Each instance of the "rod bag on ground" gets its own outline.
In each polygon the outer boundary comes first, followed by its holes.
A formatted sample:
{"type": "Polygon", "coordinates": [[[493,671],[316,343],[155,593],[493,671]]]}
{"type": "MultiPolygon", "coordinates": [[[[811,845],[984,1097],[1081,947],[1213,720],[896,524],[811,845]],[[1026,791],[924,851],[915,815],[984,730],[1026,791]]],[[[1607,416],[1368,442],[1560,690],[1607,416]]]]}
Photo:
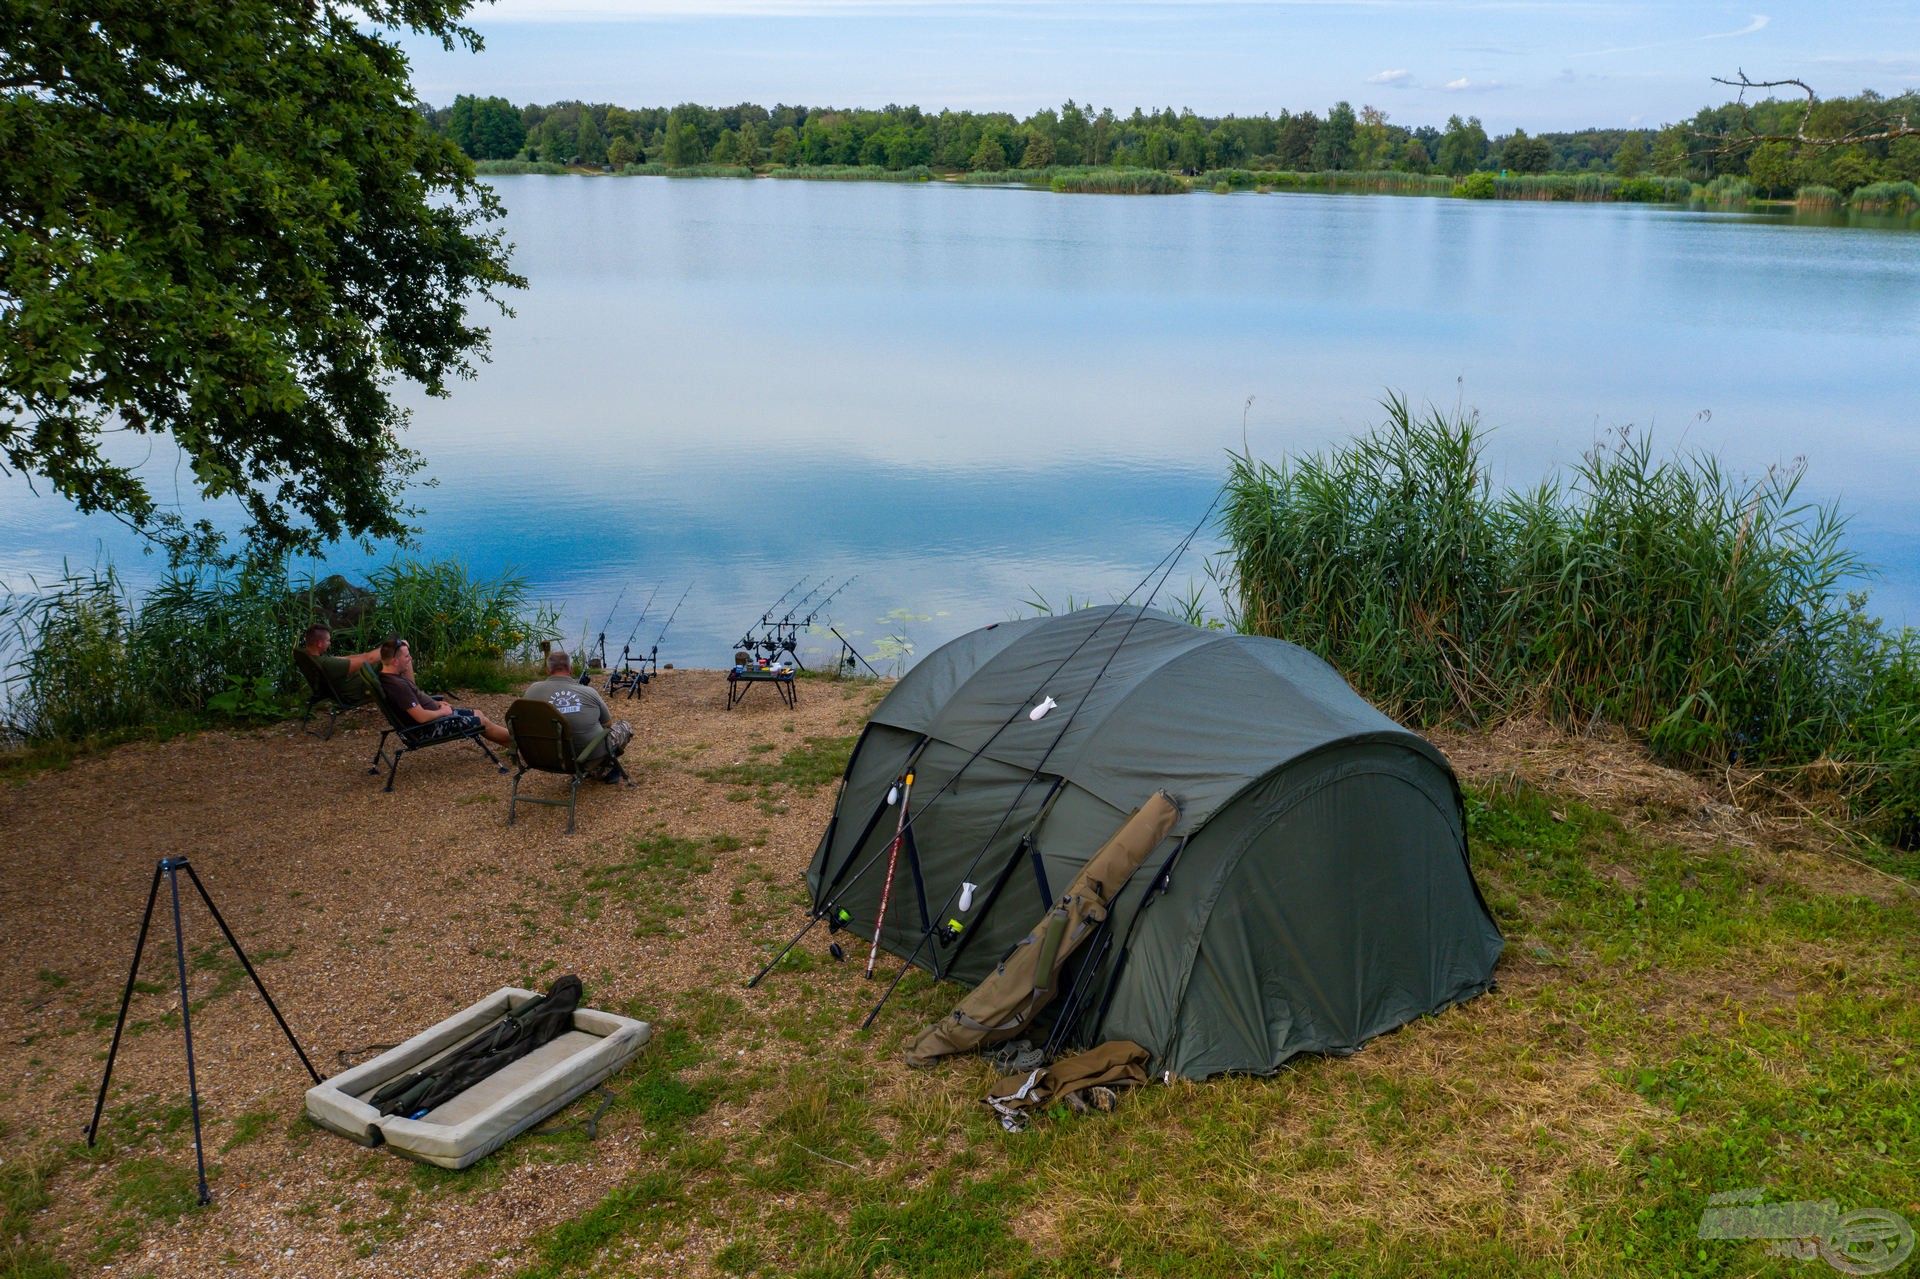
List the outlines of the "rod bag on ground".
{"type": "Polygon", "coordinates": [[[1179,816],[1179,803],[1165,791],[1157,791],[1123,823],[1090,860],[1030,933],[1009,954],[948,1016],[925,1029],[906,1053],[909,1066],[926,1067],[944,1056],[976,1050],[1014,1037],[1028,1028],[1057,992],[1061,968],[1106,917],[1108,907],[1137,868],[1168,836],[1179,816]]]}

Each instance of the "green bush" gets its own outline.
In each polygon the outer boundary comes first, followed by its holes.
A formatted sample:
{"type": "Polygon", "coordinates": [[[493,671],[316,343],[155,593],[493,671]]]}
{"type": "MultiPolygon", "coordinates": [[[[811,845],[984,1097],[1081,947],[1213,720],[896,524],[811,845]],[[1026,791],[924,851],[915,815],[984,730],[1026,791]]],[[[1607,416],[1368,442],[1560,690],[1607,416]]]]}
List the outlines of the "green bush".
{"type": "Polygon", "coordinates": [[[1472,417],[1412,416],[1403,400],[1389,399],[1386,425],[1335,450],[1276,468],[1239,458],[1229,479],[1225,528],[1233,554],[1233,589],[1243,627],[1303,644],[1330,660],[1371,699],[1414,722],[1485,722],[1533,710],[1568,725],[1608,721],[1643,734],[1662,756],[1695,763],[1736,763],[1776,770],[1829,767],[1860,818],[1911,841],[1920,788],[1920,643],[1911,631],[1889,638],[1845,588],[1863,569],[1842,544],[1843,520],[1797,497],[1798,469],[1777,469],[1751,482],[1727,475],[1708,457],[1656,461],[1647,440],[1621,433],[1558,478],[1521,492],[1494,493],[1482,463],[1480,431],[1472,417]]]}
{"type": "Polygon", "coordinates": [[[1494,199],[1497,194],[1497,183],[1493,173],[1477,172],[1468,175],[1452,187],[1451,194],[1457,197],[1472,199],[1494,199]]]}
{"type": "Polygon", "coordinates": [[[363,590],[336,578],[291,580],[280,562],[230,571],[184,569],[170,572],[135,602],[112,569],[70,574],[50,587],[0,599],[0,625],[13,658],[5,682],[5,732],[10,737],[37,744],[124,733],[212,714],[244,719],[269,718],[298,702],[303,687],[290,662],[289,651],[308,622],[333,616],[337,651],[364,651],[392,632],[406,636],[415,650],[423,681],[470,688],[478,673],[530,657],[542,639],[557,638],[553,610],[531,605],[521,578],[476,580],[457,562],[400,560],[376,570],[363,590]]]}

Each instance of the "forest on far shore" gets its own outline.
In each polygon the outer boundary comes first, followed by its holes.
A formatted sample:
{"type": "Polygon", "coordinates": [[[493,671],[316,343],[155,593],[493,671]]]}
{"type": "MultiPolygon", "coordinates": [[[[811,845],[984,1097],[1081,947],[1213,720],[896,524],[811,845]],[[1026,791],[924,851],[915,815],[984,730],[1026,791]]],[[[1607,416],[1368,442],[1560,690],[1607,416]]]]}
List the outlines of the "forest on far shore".
{"type": "MultiPolygon", "coordinates": [[[[693,104],[638,108],[572,101],[517,106],[504,98],[464,96],[431,112],[431,120],[475,160],[512,160],[621,168],[634,164],[814,167],[837,166],[977,172],[1081,166],[1203,173],[1210,170],[1385,171],[1462,176],[1477,172],[1644,175],[1704,182],[1723,177],[1746,179],[1759,196],[1788,196],[1811,184],[1846,193],[1875,182],[1920,182],[1920,136],[1820,148],[1752,140],[1752,135],[1793,134],[1808,109],[1804,99],[1722,104],[1658,129],[1611,128],[1490,135],[1477,117],[1452,116],[1442,126],[1401,124],[1374,106],[1339,102],[1326,111],[1209,117],[1169,108],[1118,113],[1072,102],[1029,115],[892,106],[872,109],[743,104],[718,108],[693,104]]],[[[1809,134],[1831,138],[1871,131],[1890,116],[1920,117],[1920,93],[1887,98],[1870,92],[1819,101],[1806,123],[1809,134]]]]}

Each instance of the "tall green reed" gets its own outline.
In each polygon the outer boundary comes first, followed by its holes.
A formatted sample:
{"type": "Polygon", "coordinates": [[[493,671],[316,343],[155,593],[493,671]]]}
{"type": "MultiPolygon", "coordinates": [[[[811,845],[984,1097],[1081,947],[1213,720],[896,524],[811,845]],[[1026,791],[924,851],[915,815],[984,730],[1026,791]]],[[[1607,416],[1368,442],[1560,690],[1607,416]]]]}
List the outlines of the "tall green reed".
{"type": "Polygon", "coordinates": [[[337,579],[291,578],[283,562],[226,570],[187,567],[171,571],[136,599],[111,567],[67,573],[57,582],[0,598],[0,652],[8,656],[2,724],[8,737],[37,744],[125,732],[200,715],[237,687],[248,691],[241,704],[256,707],[297,695],[301,688],[289,652],[310,621],[333,620],[337,651],[363,651],[394,632],[409,638],[425,680],[458,688],[491,684],[502,664],[529,659],[541,640],[558,637],[554,610],[531,602],[520,578],[476,579],[454,561],[398,560],[374,571],[365,591],[347,589],[348,615],[333,617],[343,593],[337,579]]]}
{"type": "Polygon", "coordinates": [[[1370,698],[1414,722],[1484,722],[1535,710],[1567,725],[1607,721],[1643,734],[1663,756],[1698,763],[1736,762],[1769,769],[1833,768],[1859,815],[1911,833],[1911,788],[1920,737],[1914,636],[1886,636],[1850,590],[1864,568],[1843,544],[1844,521],[1833,508],[1801,499],[1799,463],[1750,479],[1730,475],[1709,456],[1656,457],[1647,436],[1618,432],[1561,475],[1525,490],[1495,492],[1485,472],[1482,433],[1472,415],[1412,414],[1403,398],[1389,397],[1383,426],[1329,452],[1274,465],[1236,457],[1229,477],[1224,529],[1232,551],[1230,587],[1245,629],[1296,641],[1330,659],[1370,698]]]}

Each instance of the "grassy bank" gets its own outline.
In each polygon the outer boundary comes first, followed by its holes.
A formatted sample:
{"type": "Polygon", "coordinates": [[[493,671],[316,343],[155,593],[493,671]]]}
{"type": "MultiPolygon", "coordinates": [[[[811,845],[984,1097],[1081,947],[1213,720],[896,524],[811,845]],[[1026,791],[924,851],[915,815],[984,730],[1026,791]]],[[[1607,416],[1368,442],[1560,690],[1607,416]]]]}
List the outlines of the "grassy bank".
{"type": "Polygon", "coordinates": [[[1844,546],[1844,520],[1798,496],[1799,470],[1785,467],[1753,480],[1733,477],[1704,456],[1657,460],[1646,437],[1615,435],[1557,477],[1522,492],[1496,492],[1487,478],[1476,421],[1432,411],[1418,418],[1392,398],[1384,426],[1331,452],[1274,465],[1238,458],[1229,481],[1224,527],[1233,552],[1233,588],[1246,628],[1301,643],[1331,660],[1369,699],[1418,724],[1487,722],[1533,710],[1569,726],[1608,721],[1643,735],[1664,758],[1761,770],[1798,793],[1842,796],[1853,819],[1903,844],[1920,839],[1920,635],[1884,632],[1850,591],[1864,570],[1844,546]]]}
{"type": "Polygon", "coordinates": [[[423,683],[456,688],[489,688],[500,680],[502,664],[527,660],[541,639],[556,637],[552,610],[533,604],[518,577],[478,580],[453,561],[401,560],[376,570],[362,587],[336,577],[291,576],[282,564],[231,571],[173,571],[137,598],[111,569],[75,574],[39,590],[0,597],[0,633],[15,659],[5,682],[4,733],[13,746],[54,751],[90,739],[112,740],[191,727],[219,718],[260,720],[283,717],[304,702],[305,689],[289,659],[290,648],[310,621],[329,621],[338,652],[365,651],[393,632],[408,637],[418,655],[423,683]]]}
{"type": "Polygon", "coordinates": [[[623,1274],[855,1276],[1494,1276],[1771,1274],[1763,1243],[1699,1240],[1699,1218],[1715,1192],[1764,1185],[1770,1200],[1814,1199],[1914,1214],[1912,1097],[1920,1079],[1916,895],[1885,877],[1775,845],[1766,831],[1703,814],[1710,790],[1607,738],[1556,753],[1538,736],[1450,734],[1442,743],[1461,766],[1476,873],[1509,944],[1493,992],[1340,1057],[1299,1059],[1272,1076],[1144,1088],[1111,1115],[1052,1114],[1008,1135],[980,1103],[992,1070],[974,1058],[908,1072],[898,1050],[960,993],[915,974],[868,1033],[857,1024],[879,991],[812,937],[759,989],[740,985],[804,920],[803,868],[834,803],[834,779],[881,688],[820,682],[797,710],[726,710],[720,675],[673,671],[646,694],[643,785],[584,795],[578,835],[539,814],[505,827],[505,780],[457,755],[422,761],[391,798],[361,773],[373,728],[351,725],[334,741],[214,733],[166,752],[122,752],[89,763],[86,789],[54,776],[27,784],[0,813],[0,841],[20,848],[14,882],[31,899],[76,892],[112,905],[58,927],[34,918],[0,936],[0,958],[26,974],[0,1054],[14,1086],[0,1096],[0,1274],[52,1275],[104,1266],[163,1279],[278,1271],[290,1251],[313,1274],[483,1274],[555,1279],[623,1274]],[[580,1129],[594,1096],[463,1173],[421,1167],[322,1133],[298,1117],[305,1081],[244,979],[209,965],[223,954],[207,923],[189,922],[215,1205],[197,1209],[165,948],[144,967],[102,1149],[88,1153],[75,1136],[125,975],[126,929],[149,870],[139,832],[155,823],[194,831],[196,859],[317,1062],[429,1023],[479,991],[580,972],[592,1003],[650,1020],[656,1039],[620,1076],[593,1139],[580,1129]],[[236,751],[260,763],[276,807],[274,840],[261,848],[257,789],[227,785],[236,751]],[[417,841],[341,819],[375,801],[421,823],[417,841]],[[337,886],[363,875],[378,847],[380,910],[337,886]],[[146,787],[139,808],[100,799],[146,787]]]}

